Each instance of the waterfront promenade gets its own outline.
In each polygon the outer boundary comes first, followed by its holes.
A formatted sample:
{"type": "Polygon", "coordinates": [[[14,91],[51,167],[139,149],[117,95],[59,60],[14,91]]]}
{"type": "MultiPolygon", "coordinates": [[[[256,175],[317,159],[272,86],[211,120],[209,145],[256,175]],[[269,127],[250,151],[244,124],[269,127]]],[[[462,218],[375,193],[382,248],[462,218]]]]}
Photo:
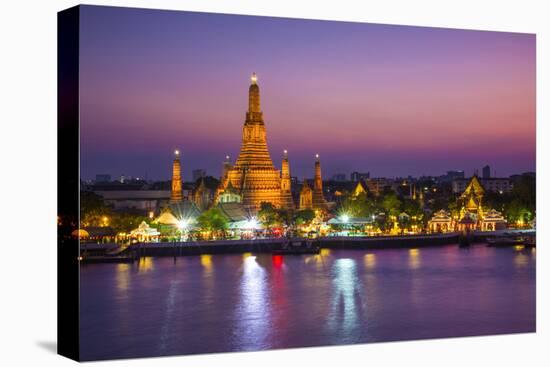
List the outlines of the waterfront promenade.
{"type": "MultiPolygon", "coordinates": [[[[288,239],[284,237],[273,238],[231,240],[200,241],[148,242],[137,243],[127,246],[119,246],[113,243],[103,244],[81,244],[81,253],[92,262],[95,254],[97,262],[131,261],[142,256],[182,256],[212,254],[241,253],[271,253],[281,249],[288,239]],[[98,253],[102,249],[106,250],[102,253],[98,253]]],[[[417,248],[439,246],[459,243],[460,232],[451,232],[451,233],[396,236],[330,236],[313,239],[320,248],[335,249],[378,249],[417,248]]],[[[528,236],[536,236],[536,231],[524,231],[511,230],[495,232],[482,232],[478,231],[472,232],[474,242],[485,242],[488,237],[515,235],[520,234],[528,236]]]]}
{"type": "MultiPolygon", "coordinates": [[[[129,246],[123,253],[127,255],[134,254],[141,256],[176,256],[210,254],[227,253],[270,253],[280,248],[288,239],[284,238],[271,238],[267,239],[235,240],[177,242],[140,243],[129,246]]],[[[447,234],[415,235],[399,236],[355,237],[323,237],[316,240],[321,248],[362,249],[405,248],[411,248],[452,244],[458,242],[458,233],[449,233],[447,234]]]]}

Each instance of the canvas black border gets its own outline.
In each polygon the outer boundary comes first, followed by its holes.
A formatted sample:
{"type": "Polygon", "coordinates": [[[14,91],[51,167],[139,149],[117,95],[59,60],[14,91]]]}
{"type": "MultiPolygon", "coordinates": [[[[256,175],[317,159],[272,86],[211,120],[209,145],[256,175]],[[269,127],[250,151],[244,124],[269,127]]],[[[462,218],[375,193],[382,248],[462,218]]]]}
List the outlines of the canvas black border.
{"type": "Polygon", "coordinates": [[[79,165],[79,47],[80,7],[76,6],[57,13],[57,96],[58,100],[57,137],[57,192],[58,218],[57,227],[58,231],[57,250],[57,353],[74,360],[80,361],[79,312],[79,241],[70,234],[79,227],[79,194],[80,188],[79,165]]]}

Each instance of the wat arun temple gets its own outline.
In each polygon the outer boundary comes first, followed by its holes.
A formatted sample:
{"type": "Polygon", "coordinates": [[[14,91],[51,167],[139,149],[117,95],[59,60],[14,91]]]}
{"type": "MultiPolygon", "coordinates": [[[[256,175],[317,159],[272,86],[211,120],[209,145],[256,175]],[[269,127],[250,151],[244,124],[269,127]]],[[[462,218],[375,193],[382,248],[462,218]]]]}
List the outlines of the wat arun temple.
{"type": "MultiPolygon", "coordinates": [[[[232,203],[240,205],[246,212],[254,214],[260,210],[262,203],[270,203],[276,208],[292,211],[298,209],[310,209],[322,211],[326,211],[327,205],[323,192],[321,170],[319,155],[316,156],[313,185],[313,189],[309,188],[305,179],[300,196],[299,204],[295,205],[291,188],[290,166],[287,152],[285,149],[280,170],[275,167],[268,150],[266,129],[260,103],[260,89],[257,82],[257,77],[255,73],[251,75],[248,97],[248,106],[242,132],[242,139],[239,156],[234,164],[226,157],[224,164],[219,186],[210,198],[205,198],[203,194],[204,185],[200,184],[194,191],[191,201],[203,210],[216,206],[232,203]]],[[[183,203],[185,200],[181,192],[182,182],[181,174],[182,170],[179,158],[179,151],[177,151],[173,164],[171,204],[183,203]]]]}

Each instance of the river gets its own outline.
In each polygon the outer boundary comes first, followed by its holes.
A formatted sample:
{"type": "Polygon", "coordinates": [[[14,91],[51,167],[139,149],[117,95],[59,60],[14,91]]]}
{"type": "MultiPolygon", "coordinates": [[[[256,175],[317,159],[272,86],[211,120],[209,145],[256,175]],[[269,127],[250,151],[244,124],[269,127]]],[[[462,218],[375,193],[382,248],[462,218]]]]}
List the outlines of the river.
{"type": "Polygon", "coordinates": [[[453,245],[412,249],[354,250],[322,250],[319,255],[289,256],[273,256],[269,254],[213,255],[178,257],[145,257],[132,264],[95,264],[81,265],[81,360],[87,360],[271,349],[494,334],[535,332],[535,293],[536,253],[534,249],[504,248],[491,248],[481,243],[466,249],[453,245]]]}

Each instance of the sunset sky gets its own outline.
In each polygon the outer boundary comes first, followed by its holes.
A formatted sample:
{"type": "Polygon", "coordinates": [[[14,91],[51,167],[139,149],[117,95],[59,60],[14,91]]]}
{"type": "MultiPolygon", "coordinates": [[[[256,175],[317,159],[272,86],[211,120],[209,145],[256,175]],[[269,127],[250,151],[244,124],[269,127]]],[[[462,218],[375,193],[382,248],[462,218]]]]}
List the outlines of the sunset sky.
{"type": "Polygon", "coordinates": [[[371,171],[371,177],[439,175],[450,169],[464,169],[468,175],[488,163],[499,177],[535,169],[535,36],[531,34],[475,31],[275,18],[82,6],[80,63],[81,169],[83,179],[92,179],[98,173],[165,179],[170,178],[172,153],[175,148],[181,149],[184,180],[191,180],[191,169],[204,168],[209,175],[219,176],[225,154],[236,160],[239,151],[251,72],[257,73],[270,153],[276,167],[280,168],[283,149],[288,149],[292,176],[313,177],[314,154],[319,152],[325,179],[336,173],[371,171]]]}

